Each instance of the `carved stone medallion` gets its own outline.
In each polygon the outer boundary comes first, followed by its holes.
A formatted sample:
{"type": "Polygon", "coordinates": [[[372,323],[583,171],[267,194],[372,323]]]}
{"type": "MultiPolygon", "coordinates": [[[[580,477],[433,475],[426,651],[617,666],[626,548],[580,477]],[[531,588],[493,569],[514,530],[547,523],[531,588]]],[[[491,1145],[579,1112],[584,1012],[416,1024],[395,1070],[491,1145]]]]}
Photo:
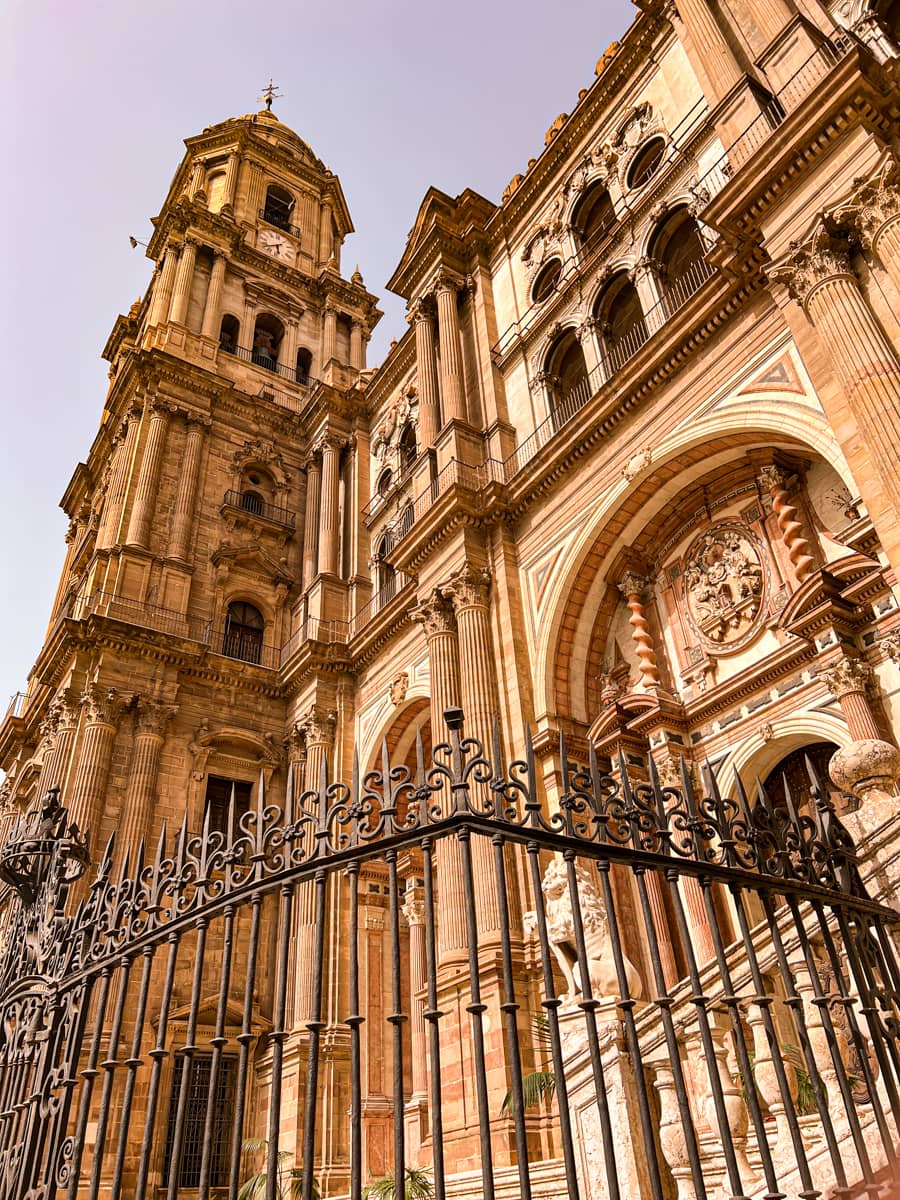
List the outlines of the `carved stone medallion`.
{"type": "Polygon", "coordinates": [[[688,617],[703,644],[714,653],[732,653],[744,646],[756,632],[764,612],[765,570],[760,549],[749,530],[738,524],[722,522],[709,528],[693,541],[687,552],[682,576],[684,601],[688,617]]]}

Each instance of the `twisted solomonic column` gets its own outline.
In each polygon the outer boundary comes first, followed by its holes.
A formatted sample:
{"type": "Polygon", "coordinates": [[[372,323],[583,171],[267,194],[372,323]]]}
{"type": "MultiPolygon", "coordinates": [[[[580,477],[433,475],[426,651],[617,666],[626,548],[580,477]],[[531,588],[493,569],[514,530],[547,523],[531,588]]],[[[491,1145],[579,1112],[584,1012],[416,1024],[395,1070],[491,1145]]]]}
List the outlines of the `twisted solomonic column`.
{"type": "Polygon", "coordinates": [[[789,487],[792,477],[789,472],[779,467],[772,465],[763,468],[759,476],[760,485],[768,490],[772,498],[773,508],[796,579],[800,582],[807,578],[814,563],[813,556],[809,553],[810,544],[803,534],[803,524],[797,517],[797,506],[791,501],[789,487]]]}
{"type": "Polygon", "coordinates": [[[648,622],[645,615],[644,599],[651,586],[650,581],[634,572],[627,572],[620,581],[618,587],[625,600],[630,612],[629,623],[632,629],[632,636],[639,662],[639,669],[641,680],[648,689],[655,689],[661,686],[658,663],[648,622]]]}

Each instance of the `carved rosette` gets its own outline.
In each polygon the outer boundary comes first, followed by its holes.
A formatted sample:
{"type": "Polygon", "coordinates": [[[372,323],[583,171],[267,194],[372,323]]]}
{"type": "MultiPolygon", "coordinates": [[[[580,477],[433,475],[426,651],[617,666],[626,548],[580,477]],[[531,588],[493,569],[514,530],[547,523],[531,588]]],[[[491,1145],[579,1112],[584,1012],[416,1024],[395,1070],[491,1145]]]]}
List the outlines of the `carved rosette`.
{"type": "Polygon", "coordinates": [[[694,540],[687,551],[682,572],[683,597],[688,618],[705,648],[718,654],[734,652],[744,646],[757,632],[765,611],[766,574],[761,550],[747,527],[730,522],[721,522],[707,529],[694,540]]]}
{"type": "Polygon", "coordinates": [[[411,614],[412,618],[421,624],[427,639],[438,635],[456,632],[455,614],[452,605],[439,589],[434,589],[430,596],[416,607],[411,614]]]}

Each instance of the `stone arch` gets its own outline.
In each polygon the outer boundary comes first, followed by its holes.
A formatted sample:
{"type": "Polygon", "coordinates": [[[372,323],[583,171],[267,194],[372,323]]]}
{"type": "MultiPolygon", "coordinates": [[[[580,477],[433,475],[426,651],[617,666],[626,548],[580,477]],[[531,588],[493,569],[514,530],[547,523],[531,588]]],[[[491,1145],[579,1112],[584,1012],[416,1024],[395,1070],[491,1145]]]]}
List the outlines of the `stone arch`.
{"type": "Polygon", "coordinates": [[[739,776],[747,794],[751,794],[757,779],[763,780],[779,762],[793,751],[815,742],[831,742],[842,748],[852,741],[844,718],[828,712],[810,710],[796,713],[774,721],[774,736],[766,738],[759,727],[736,745],[716,768],[716,777],[723,795],[735,796],[735,775],[739,776]]]}
{"type": "Polygon", "coordinates": [[[546,592],[536,626],[540,632],[535,654],[535,711],[540,721],[558,713],[583,722],[590,718],[584,697],[572,694],[571,667],[578,657],[587,666],[591,629],[584,614],[601,612],[608,587],[603,568],[627,541],[634,527],[642,527],[651,511],[660,509],[687,480],[686,471],[697,474],[717,456],[723,462],[752,448],[784,448],[795,453],[811,452],[833,464],[851,489],[855,486],[839,447],[822,415],[796,406],[795,412],[767,397],[711,413],[678,429],[652,451],[652,464],[629,478],[624,473],[613,487],[584,512],[583,527],[566,554],[546,592]]]}
{"type": "Polygon", "coordinates": [[[390,685],[386,686],[384,700],[371,724],[359,749],[359,759],[365,770],[380,769],[382,745],[386,741],[390,760],[394,766],[415,756],[415,731],[421,727],[427,765],[431,748],[430,725],[430,695],[427,688],[420,684],[407,684],[404,699],[396,705],[390,697],[390,685]]]}

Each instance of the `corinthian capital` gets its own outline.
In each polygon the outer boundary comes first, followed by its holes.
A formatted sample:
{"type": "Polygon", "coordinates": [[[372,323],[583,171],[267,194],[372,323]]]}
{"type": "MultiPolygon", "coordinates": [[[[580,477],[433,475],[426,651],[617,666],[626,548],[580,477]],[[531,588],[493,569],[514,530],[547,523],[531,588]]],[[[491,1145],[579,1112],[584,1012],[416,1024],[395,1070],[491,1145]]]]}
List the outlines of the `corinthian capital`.
{"type": "Polygon", "coordinates": [[[619,590],[626,600],[633,596],[645,597],[653,585],[650,580],[633,571],[629,571],[624,574],[618,584],[619,590]]]}
{"type": "Polygon", "coordinates": [[[85,690],[82,697],[87,724],[103,724],[116,727],[120,718],[124,705],[124,701],[116,688],[102,685],[98,683],[91,683],[85,690]]]}
{"type": "Polygon", "coordinates": [[[331,746],[334,741],[336,722],[336,712],[314,704],[305,714],[301,715],[295,724],[294,731],[303,735],[307,749],[314,745],[331,746]]]}
{"type": "Polygon", "coordinates": [[[873,179],[863,183],[848,205],[840,209],[835,215],[838,220],[849,225],[867,248],[871,248],[886,225],[900,215],[900,190],[895,169],[889,168],[873,179]]]}
{"type": "Polygon", "coordinates": [[[492,576],[488,570],[473,567],[467,562],[447,580],[441,590],[451,602],[457,614],[464,609],[474,607],[487,607],[492,576]]]}
{"type": "Polygon", "coordinates": [[[429,597],[420,603],[411,613],[413,619],[420,623],[423,627],[426,638],[445,633],[455,632],[455,619],[452,605],[439,589],[434,589],[429,597]]]}
{"type": "Polygon", "coordinates": [[[433,297],[429,295],[424,295],[411,302],[408,307],[407,320],[410,324],[415,324],[433,319],[435,314],[435,307],[433,297]]]}
{"type": "Polygon", "coordinates": [[[169,721],[173,719],[179,709],[174,705],[160,702],[147,697],[141,696],[137,700],[135,708],[136,718],[136,732],[138,736],[162,736],[169,721]]]}
{"type": "Polygon", "coordinates": [[[871,667],[857,659],[841,658],[831,666],[820,671],[819,675],[836,698],[855,693],[865,693],[872,681],[873,676],[871,667]]]}
{"type": "Polygon", "coordinates": [[[831,280],[848,277],[856,281],[850,258],[850,247],[846,239],[836,236],[820,224],[812,236],[803,243],[793,242],[787,259],[770,271],[771,278],[785,283],[792,297],[806,307],[818,287],[831,280]]]}

